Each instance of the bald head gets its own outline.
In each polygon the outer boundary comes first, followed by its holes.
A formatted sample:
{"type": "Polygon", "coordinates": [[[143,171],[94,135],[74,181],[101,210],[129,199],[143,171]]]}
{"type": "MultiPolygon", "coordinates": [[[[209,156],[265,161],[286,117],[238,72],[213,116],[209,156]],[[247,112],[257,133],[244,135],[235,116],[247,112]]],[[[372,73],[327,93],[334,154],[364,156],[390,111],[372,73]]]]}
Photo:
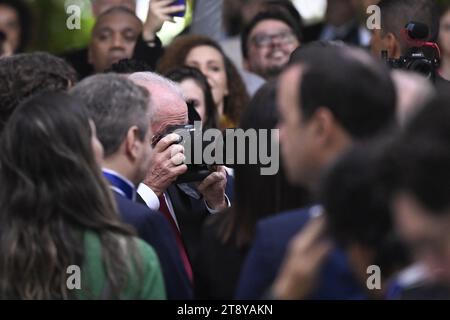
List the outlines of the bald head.
{"type": "Polygon", "coordinates": [[[183,125],[188,123],[188,114],[186,102],[181,90],[177,84],[155,73],[147,72],[140,72],[129,75],[129,79],[148,90],[152,96],[153,100],[153,116],[151,122],[152,131],[156,135],[162,132],[166,128],[171,125],[183,125]]]}
{"type": "Polygon", "coordinates": [[[92,10],[93,14],[96,19],[103,13],[114,7],[125,7],[134,12],[136,11],[136,0],[91,0],[92,6],[92,10]]]}

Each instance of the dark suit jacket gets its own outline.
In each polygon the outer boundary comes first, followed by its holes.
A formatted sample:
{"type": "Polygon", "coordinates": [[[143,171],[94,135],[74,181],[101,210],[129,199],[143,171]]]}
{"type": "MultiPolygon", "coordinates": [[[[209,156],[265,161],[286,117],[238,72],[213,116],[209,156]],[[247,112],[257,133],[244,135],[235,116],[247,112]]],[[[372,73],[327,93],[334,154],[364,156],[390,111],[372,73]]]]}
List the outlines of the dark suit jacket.
{"type": "MultiPolygon", "coordinates": [[[[163,55],[163,50],[162,45],[158,37],[154,38],[156,43],[155,47],[149,47],[144,41],[141,35],[138,39],[135,46],[133,56],[134,59],[146,62],[150,67],[154,70],[159,59],[163,55]]],[[[88,48],[83,48],[81,49],[77,49],[66,52],[61,55],[66,61],[70,63],[77,72],[80,80],[93,74],[94,70],[92,65],[88,63],[88,48]]],[[[139,71],[145,71],[144,69],[139,71]]]]}
{"type": "Polygon", "coordinates": [[[194,275],[195,288],[194,289],[194,299],[232,300],[234,296],[239,278],[240,271],[248,251],[249,246],[238,247],[236,243],[236,231],[233,231],[229,240],[225,244],[219,235],[230,212],[226,211],[208,217],[203,227],[202,238],[200,249],[196,263],[197,271],[194,275]]]}
{"type": "MultiPolygon", "coordinates": [[[[189,188],[189,184],[182,186],[183,185],[172,184],[166,191],[166,192],[170,198],[177,220],[179,226],[182,239],[186,247],[187,253],[191,262],[194,273],[195,274],[197,267],[195,263],[199,251],[202,238],[201,236],[203,224],[211,214],[207,209],[203,199],[200,194],[191,188],[189,188]]],[[[228,175],[227,182],[226,193],[230,201],[230,203],[232,200],[233,178],[228,175]]]]}
{"type": "MultiPolygon", "coordinates": [[[[300,209],[281,214],[265,219],[258,223],[255,240],[241,272],[240,279],[235,297],[238,299],[260,299],[266,295],[277,275],[281,264],[285,257],[286,249],[289,243],[292,239],[306,224],[310,218],[308,209],[300,209]]],[[[335,249],[325,261],[320,273],[318,286],[310,298],[313,299],[364,299],[363,289],[358,285],[351,272],[345,257],[342,251],[335,249]]]]}
{"type": "Polygon", "coordinates": [[[152,211],[147,207],[132,201],[114,192],[117,205],[123,222],[132,226],[136,229],[138,236],[151,245],[155,250],[159,258],[164,278],[168,299],[173,300],[179,300],[192,299],[192,290],[190,282],[184,269],[182,261],[179,254],[173,234],[168,223],[162,215],[156,212],[152,211]]]}

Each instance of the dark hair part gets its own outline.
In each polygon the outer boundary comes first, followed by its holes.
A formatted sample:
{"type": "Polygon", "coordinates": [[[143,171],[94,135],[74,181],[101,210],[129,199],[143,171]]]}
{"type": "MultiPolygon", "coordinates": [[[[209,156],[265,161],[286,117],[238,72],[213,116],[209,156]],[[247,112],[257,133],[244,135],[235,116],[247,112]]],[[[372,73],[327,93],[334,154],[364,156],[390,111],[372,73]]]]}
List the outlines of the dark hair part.
{"type": "Polygon", "coordinates": [[[17,13],[19,21],[21,33],[18,47],[15,53],[24,52],[30,41],[31,37],[32,15],[30,9],[27,4],[27,3],[22,0],[0,0],[0,6],[7,6],[15,10],[17,13]]]}
{"type": "Polygon", "coordinates": [[[243,57],[246,59],[248,58],[249,37],[253,29],[261,22],[267,20],[277,20],[282,22],[289,26],[300,43],[302,38],[301,22],[296,20],[288,14],[281,10],[273,10],[271,11],[267,11],[261,12],[255,16],[247,26],[246,26],[241,34],[241,48],[243,57]]]}
{"type": "Polygon", "coordinates": [[[139,131],[139,138],[143,141],[148,131],[150,119],[149,111],[149,94],[146,89],[136,85],[131,81],[121,75],[109,74],[99,74],[87,78],[82,81],[71,90],[71,94],[84,102],[97,128],[98,137],[104,148],[105,158],[115,153],[122,144],[130,128],[137,125],[139,131]]]}
{"type": "Polygon", "coordinates": [[[70,86],[75,84],[77,80],[77,75],[75,70],[66,62],[62,59],[46,53],[36,52],[35,53],[14,55],[10,57],[0,59],[0,132],[14,110],[19,104],[23,100],[35,94],[41,93],[45,91],[66,91],[70,86]]]}
{"type": "Polygon", "coordinates": [[[332,237],[345,249],[352,245],[358,245],[373,251],[374,255],[372,263],[379,266],[383,271],[383,277],[389,277],[409,264],[410,260],[408,252],[395,232],[393,220],[387,191],[380,182],[377,170],[378,163],[385,141],[356,146],[346,154],[340,158],[329,171],[322,184],[320,196],[325,209],[328,227],[332,237]]]}
{"type": "Polygon", "coordinates": [[[174,68],[184,66],[186,63],[186,58],[191,50],[200,46],[208,46],[214,48],[220,53],[224,60],[225,69],[227,80],[229,95],[225,98],[224,107],[224,114],[229,117],[229,119],[235,123],[239,123],[240,118],[243,111],[248,104],[249,98],[245,85],[239,72],[231,60],[227,57],[218,43],[208,37],[193,35],[188,35],[179,37],[173,41],[171,45],[166,50],[164,55],[159,61],[157,68],[158,73],[162,74],[166,74],[174,68]]]}
{"type": "MultiPolygon", "coordinates": [[[[223,218],[219,233],[220,240],[227,243],[234,235],[237,247],[247,247],[252,241],[258,220],[277,213],[307,205],[309,201],[309,195],[305,189],[293,186],[288,182],[282,166],[277,174],[269,176],[261,175],[260,170],[262,166],[258,165],[245,164],[236,166],[234,170],[234,206],[223,218]]],[[[239,127],[244,130],[253,129],[268,129],[268,151],[272,140],[270,130],[276,128],[278,117],[276,102],[276,83],[271,81],[259,89],[252,99],[247,109],[244,113],[239,127]]]]}
{"type": "Polygon", "coordinates": [[[402,51],[406,50],[401,35],[401,31],[407,23],[412,21],[424,23],[429,27],[430,33],[430,39],[436,39],[439,31],[439,23],[437,13],[436,0],[381,0],[378,5],[381,12],[381,30],[383,34],[393,33],[402,45],[402,51]]]}
{"type": "Polygon", "coordinates": [[[312,47],[309,61],[303,63],[303,70],[299,87],[301,111],[304,121],[308,121],[320,107],[327,107],[336,119],[350,136],[356,139],[362,139],[373,136],[395,123],[396,94],[394,85],[388,70],[385,66],[371,57],[364,50],[348,47],[330,47],[325,49],[312,47]]]}
{"type": "MultiPolygon", "coordinates": [[[[214,128],[218,128],[218,116],[217,109],[214,102],[210,86],[206,77],[198,70],[190,67],[184,66],[172,70],[165,75],[170,80],[180,83],[186,80],[191,79],[202,89],[204,97],[206,112],[206,120],[204,124],[204,129],[214,128]]],[[[190,102],[186,102],[189,104],[190,102]]]]}
{"type": "MultiPolygon", "coordinates": [[[[120,222],[111,193],[104,180],[96,162],[92,147],[92,133],[88,117],[81,102],[63,93],[47,93],[33,98],[23,103],[15,112],[6,126],[0,141],[1,148],[0,159],[0,179],[4,187],[0,189],[0,243],[2,255],[0,257],[0,296],[4,299],[65,299],[74,297],[67,287],[67,267],[71,265],[83,265],[85,258],[84,234],[89,231],[98,235],[102,244],[103,260],[105,266],[107,281],[111,289],[109,298],[118,298],[127,281],[128,268],[126,256],[134,252],[133,243],[130,237],[134,232],[120,222]],[[126,241],[123,249],[120,240],[126,241]]],[[[85,292],[89,292],[89,284],[83,284],[85,292]]]]}
{"type": "Polygon", "coordinates": [[[153,72],[153,70],[151,66],[144,61],[135,59],[123,59],[118,62],[114,64],[108,69],[103,73],[130,74],[138,72],[153,72]]]}

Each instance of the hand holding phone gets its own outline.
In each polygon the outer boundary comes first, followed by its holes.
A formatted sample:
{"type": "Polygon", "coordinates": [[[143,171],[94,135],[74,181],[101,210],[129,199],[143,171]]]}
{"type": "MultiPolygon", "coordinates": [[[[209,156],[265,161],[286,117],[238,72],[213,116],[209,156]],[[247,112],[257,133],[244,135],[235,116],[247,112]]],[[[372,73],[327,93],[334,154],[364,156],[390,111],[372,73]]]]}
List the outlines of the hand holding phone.
{"type": "Polygon", "coordinates": [[[156,33],[161,29],[165,21],[174,22],[174,16],[182,17],[185,15],[186,9],[186,0],[151,0],[149,5],[149,9],[143,31],[143,37],[145,41],[149,41],[154,40],[156,33]]]}

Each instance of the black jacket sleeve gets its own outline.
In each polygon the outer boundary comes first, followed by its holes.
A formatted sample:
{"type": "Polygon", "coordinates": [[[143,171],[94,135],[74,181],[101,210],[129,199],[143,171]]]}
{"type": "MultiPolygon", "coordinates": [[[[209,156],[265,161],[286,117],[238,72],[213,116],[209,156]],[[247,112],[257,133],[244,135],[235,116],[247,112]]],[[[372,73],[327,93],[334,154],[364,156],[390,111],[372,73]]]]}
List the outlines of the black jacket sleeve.
{"type": "Polygon", "coordinates": [[[138,39],[135,46],[133,56],[134,59],[143,61],[147,63],[154,71],[158,61],[164,52],[160,39],[155,35],[155,41],[151,44],[146,43],[143,38],[142,33],[138,39]]]}

